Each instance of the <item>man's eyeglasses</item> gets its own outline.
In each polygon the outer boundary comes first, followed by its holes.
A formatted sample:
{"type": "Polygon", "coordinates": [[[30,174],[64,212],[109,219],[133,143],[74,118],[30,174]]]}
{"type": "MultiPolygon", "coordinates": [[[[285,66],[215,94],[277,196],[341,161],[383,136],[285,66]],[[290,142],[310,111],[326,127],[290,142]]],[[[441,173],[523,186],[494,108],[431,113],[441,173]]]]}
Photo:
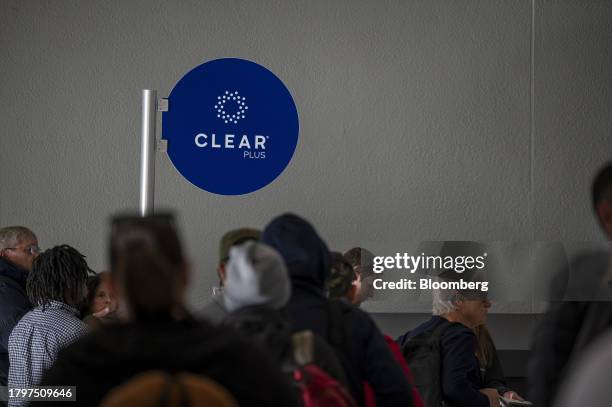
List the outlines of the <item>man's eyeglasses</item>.
{"type": "Polygon", "coordinates": [[[41,250],[39,246],[37,245],[28,245],[30,246],[22,247],[13,247],[3,249],[5,250],[21,250],[25,252],[29,252],[31,255],[35,255],[40,254],[41,250]]]}

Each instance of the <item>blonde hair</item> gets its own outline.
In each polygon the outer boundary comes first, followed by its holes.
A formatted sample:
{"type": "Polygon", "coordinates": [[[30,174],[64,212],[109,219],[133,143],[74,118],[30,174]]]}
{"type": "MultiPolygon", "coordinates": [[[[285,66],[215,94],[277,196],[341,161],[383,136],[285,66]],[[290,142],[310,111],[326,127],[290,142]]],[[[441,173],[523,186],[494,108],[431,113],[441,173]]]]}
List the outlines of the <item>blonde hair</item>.
{"type": "Polygon", "coordinates": [[[477,326],[475,329],[474,327],[474,332],[477,338],[477,342],[478,344],[476,356],[479,362],[480,368],[489,368],[492,364],[494,360],[495,354],[495,348],[492,337],[486,325],[485,324],[477,326]]]}

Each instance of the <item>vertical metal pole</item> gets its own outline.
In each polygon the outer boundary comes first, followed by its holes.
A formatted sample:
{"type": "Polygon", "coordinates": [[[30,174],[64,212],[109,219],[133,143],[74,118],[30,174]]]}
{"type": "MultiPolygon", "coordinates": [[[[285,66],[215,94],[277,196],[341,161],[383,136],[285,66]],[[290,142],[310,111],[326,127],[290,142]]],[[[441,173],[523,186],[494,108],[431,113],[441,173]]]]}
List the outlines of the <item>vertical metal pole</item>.
{"type": "Polygon", "coordinates": [[[142,122],[141,145],[140,189],[140,212],[141,216],[152,215],[154,208],[155,161],[155,144],[156,122],[156,112],[157,108],[156,104],[157,94],[156,90],[144,89],[142,96],[142,122]]]}

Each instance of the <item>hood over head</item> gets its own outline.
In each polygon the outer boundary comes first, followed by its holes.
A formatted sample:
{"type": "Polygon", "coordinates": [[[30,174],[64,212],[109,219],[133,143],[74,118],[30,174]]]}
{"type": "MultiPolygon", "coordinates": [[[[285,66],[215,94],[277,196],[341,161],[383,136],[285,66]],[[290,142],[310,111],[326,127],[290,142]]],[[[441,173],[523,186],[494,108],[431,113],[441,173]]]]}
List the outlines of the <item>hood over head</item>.
{"type": "Polygon", "coordinates": [[[276,249],[282,256],[288,269],[292,282],[301,282],[323,288],[331,267],[331,257],[327,246],[309,222],[294,214],[284,214],[272,220],[263,231],[261,241],[276,249]]]}

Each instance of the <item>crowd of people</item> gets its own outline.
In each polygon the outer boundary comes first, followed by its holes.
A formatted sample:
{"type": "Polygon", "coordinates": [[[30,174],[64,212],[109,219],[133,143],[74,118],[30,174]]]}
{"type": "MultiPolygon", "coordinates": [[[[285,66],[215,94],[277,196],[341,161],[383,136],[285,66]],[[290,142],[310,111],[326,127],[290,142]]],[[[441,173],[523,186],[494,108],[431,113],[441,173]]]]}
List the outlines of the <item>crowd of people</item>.
{"type": "MultiPolygon", "coordinates": [[[[102,406],[139,405],[274,406],[341,406],[494,407],[524,403],[522,395],[508,387],[486,319],[491,303],[486,292],[475,290],[434,290],[432,317],[395,339],[381,332],[370,315],[359,306],[372,295],[374,253],[359,246],[342,253],[331,250],[310,222],[292,213],[273,218],[262,231],[245,227],[229,231],[221,239],[217,272],[219,283],[208,305],[192,312],[184,301],[191,273],[172,213],[148,216],[116,216],[111,221],[109,241],[109,271],[94,272],[78,249],[65,244],[41,251],[35,232],[21,226],[0,228],[0,386],[23,390],[39,386],[73,386],[77,397],[70,405],[102,406]]],[[[529,370],[529,397],[535,406],[603,406],[611,403],[603,381],[612,367],[611,337],[612,303],[593,296],[599,301],[558,301],[551,304],[535,332],[529,370]]],[[[591,188],[594,212],[609,240],[612,236],[612,162],[599,171],[591,188]]],[[[609,253],[591,267],[603,267],[594,286],[606,287],[612,279],[609,253]]],[[[9,407],[38,403],[28,398],[8,397],[9,407]]],[[[475,274],[472,279],[486,278],[475,274]]]]}

